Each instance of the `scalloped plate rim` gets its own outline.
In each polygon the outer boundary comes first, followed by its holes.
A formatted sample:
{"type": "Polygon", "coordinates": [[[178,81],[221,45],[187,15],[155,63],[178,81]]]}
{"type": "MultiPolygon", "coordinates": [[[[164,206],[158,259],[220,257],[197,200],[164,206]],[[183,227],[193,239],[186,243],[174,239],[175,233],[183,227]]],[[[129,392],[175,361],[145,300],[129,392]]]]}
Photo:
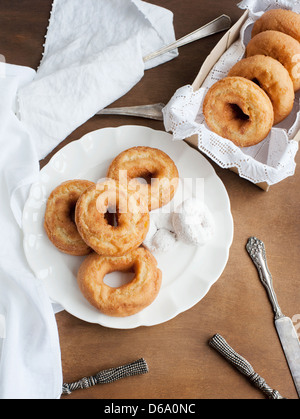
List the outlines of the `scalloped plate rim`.
{"type": "MultiPolygon", "coordinates": [[[[201,153],[182,141],[173,141],[170,133],[143,126],[127,125],[116,127],[108,127],[92,131],[86,134],[79,139],[71,142],[59,150],[40,171],[41,174],[46,173],[49,167],[62,152],[67,154],[72,152],[73,147],[77,148],[79,144],[83,144],[89,138],[93,138],[103,134],[109,134],[108,137],[115,137],[115,134],[121,132],[129,134],[140,132],[150,135],[150,138],[163,136],[170,139],[170,144],[177,143],[191,155],[193,159],[200,159],[205,166],[205,169],[209,175],[204,179],[208,179],[217,185],[222,194],[220,198],[225,206],[223,210],[223,214],[228,222],[229,233],[226,237],[226,241],[219,246],[223,250],[222,255],[223,259],[219,267],[217,274],[215,274],[214,279],[202,284],[202,292],[200,297],[198,296],[187,304],[179,306],[168,315],[166,315],[160,321],[152,322],[150,318],[146,321],[138,321],[140,313],[136,315],[128,317],[129,321],[125,322],[127,324],[118,324],[118,318],[112,318],[108,316],[104,316],[107,321],[101,321],[82,315],[73,303],[69,304],[68,300],[63,301],[56,299],[49,295],[53,302],[60,304],[67,312],[76,317],[89,323],[95,323],[106,327],[120,329],[131,329],[143,326],[152,326],[169,321],[184,312],[191,308],[203,299],[222,274],[227,264],[230,249],[232,244],[234,232],[234,227],[229,197],[223,183],[217,175],[213,167],[201,153]]],[[[35,186],[43,183],[40,179],[32,185],[23,213],[23,226],[24,238],[23,243],[26,258],[31,269],[36,275],[36,269],[33,265],[30,253],[26,245],[28,234],[30,234],[30,229],[28,224],[24,219],[24,215],[30,208],[30,200],[35,186]]],[[[96,318],[98,313],[92,306],[91,308],[96,318]]],[[[126,149],[126,143],[123,148],[126,149]]]]}

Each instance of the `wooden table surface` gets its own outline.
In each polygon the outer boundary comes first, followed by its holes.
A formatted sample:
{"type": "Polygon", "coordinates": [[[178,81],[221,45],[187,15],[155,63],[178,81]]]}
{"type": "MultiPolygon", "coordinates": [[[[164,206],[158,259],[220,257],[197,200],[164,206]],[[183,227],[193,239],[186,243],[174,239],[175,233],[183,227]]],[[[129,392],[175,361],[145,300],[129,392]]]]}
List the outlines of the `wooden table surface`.
{"type": "MultiPolygon", "coordinates": [[[[297,394],[274,327],[273,313],[266,293],[258,278],[257,272],[244,248],[248,238],[253,235],[262,239],[267,247],[269,265],[282,311],[294,320],[295,327],[300,321],[300,256],[300,233],[299,228],[300,206],[299,188],[300,172],[265,192],[230,171],[222,169],[212,163],[228,192],[230,198],[235,228],[233,242],[228,263],[222,275],[202,301],[189,310],[163,324],[129,330],[115,330],[82,321],[63,311],[56,315],[60,339],[64,381],[69,382],[111,367],[121,365],[144,356],[149,366],[149,374],[127,378],[114,383],[74,392],[69,399],[231,399],[261,399],[265,397],[209,346],[208,339],[218,332],[241,354],[250,362],[258,373],[264,377],[268,384],[287,398],[296,399],[297,394]]],[[[26,65],[36,69],[41,57],[52,0],[0,0],[0,53],[4,55],[8,63],[26,65]]],[[[220,38],[219,34],[181,48],[179,57],[172,61],[147,71],[142,81],[113,105],[124,106],[162,102],[167,103],[177,88],[193,82],[204,60],[220,38]]],[[[176,37],[180,37],[194,30],[223,13],[228,14],[235,23],[242,14],[234,0],[216,0],[208,2],[203,0],[152,0],[148,2],[166,7],[173,12],[176,37]]],[[[95,129],[125,125],[143,125],[157,129],[164,130],[162,122],[127,117],[103,116],[93,118],[80,127],[66,139],[41,164],[41,168],[48,162],[53,153],[66,144],[95,129]]]]}

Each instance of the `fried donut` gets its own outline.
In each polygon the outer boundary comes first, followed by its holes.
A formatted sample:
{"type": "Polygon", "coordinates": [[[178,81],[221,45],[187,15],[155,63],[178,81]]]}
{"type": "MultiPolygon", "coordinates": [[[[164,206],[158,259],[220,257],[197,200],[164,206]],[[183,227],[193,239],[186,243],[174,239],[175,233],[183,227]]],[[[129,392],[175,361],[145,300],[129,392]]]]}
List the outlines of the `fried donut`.
{"type": "Polygon", "coordinates": [[[300,63],[300,43],[289,35],[276,31],[266,31],[258,34],[250,40],[246,48],[246,57],[257,55],[264,55],[269,56],[279,61],[288,71],[294,86],[294,91],[298,91],[300,88],[300,73],[299,69],[300,63]]]}
{"type": "Polygon", "coordinates": [[[61,252],[72,255],[81,256],[89,254],[91,252],[91,248],[83,241],[77,229],[74,219],[75,206],[80,196],[83,192],[95,183],[85,180],[71,180],[63,183],[54,189],[50,195],[47,202],[44,223],[44,227],[48,236],[51,241],[61,252]]]}
{"type": "Polygon", "coordinates": [[[145,238],[149,228],[150,219],[146,201],[143,205],[140,195],[136,196],[134,192],[123,187],[118,182],[108,178],[107,180],[92,186],[83,193],[76,204],[75,215],[75,221],[79,232],[84,241],[98,254],[108,256],[121,256],[131,251],[141,245],[145,238]],[[111,225],[106,216],[107,212],[116,214],[116,225],[111,225]]]}
{"type": "Polygon", "coordinates": [[[214,84],[209,90],[204,99],[203,108],[206,123],[211,130],[221,136],[232,141],[236,146],[245,147],[255,145],[264,139],[268,134],[272,127],[274,119],[274,114],[272,104],[266,93],[258,86],[254,82],[242,77],[225,77],[214,84]]]}
{"type": "Polygon", "coordinates": [[[159,149],[140,146],[131,148],[123,152],[116,157],[111,164],[107,173],[107,177],[117,180],[121,177],[123,182],[131,185],[132,188],[137,190],[148,199],[148,206],[149,210],[153,210],[163,206],[173,199],[179,183],[179,176],[177,168],[172,159],[165,153],[159,149]],[[148,182],[141,183],[138,178],[148,179],[148,182]],[[125,172],[125,178],[122,177],[125,172]]]}
{"type": "Polygon", "coordinates": [[[157,296],[161,287],[162,275],[161,271],[157,267],[157,263],[155,258],[149,251],[142,247],[132,251],[121,257],[113,257],[101,256],[95,253],[92,254],[85,259],[79,269],[77,277],[79,287],[83,295],[89,303],[105,314],[110,316],[121,317],[129,316],[137,313],[142,310],[153,302],[157,296]],[[134,271],[135,275],[131,282],[116,288],[112,288],[103,281],[105,275],[115,271],[134,271]]]}
{"type": "Polygon", "coordinates": [[[297,13],[290,10],[280,9],[273,9],[265,12],[254,24],[252,31],[252,38],[259,33],[269,30],[273,30],[285,33],[300,42],[300,15],[297,13]]]}
{"type": "Polygon", "coordinates": [[[274,112],[274,125],[278,124],[289,115],[293,107],[295,94],[292,81],[287,70],[285,68],[280,62],[270,57],[261,55],[257,55],[240,60],[229,72],[227,76],[241,76],[253,81],[263,89],[269,97],[272,103],[274,112]]]}

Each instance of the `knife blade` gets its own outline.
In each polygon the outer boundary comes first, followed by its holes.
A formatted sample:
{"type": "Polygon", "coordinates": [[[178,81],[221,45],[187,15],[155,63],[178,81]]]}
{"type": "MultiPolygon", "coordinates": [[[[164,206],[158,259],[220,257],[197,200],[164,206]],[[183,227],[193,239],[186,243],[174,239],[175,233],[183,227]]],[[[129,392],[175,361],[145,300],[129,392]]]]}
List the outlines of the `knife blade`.
{"type": "Polygon", "coordinates": [[[262,283],[266,289],[273,308],[275,327],[284,353],[299,397],[300,399],[300,343],[294,326],[291,319],[283,314],[279,305],[276,294],[274,290],[272,277],[267,264],[265,245],[262,241],[255,237],[250,237],[246,245],[246,249],[257,269],[262,283]]]}

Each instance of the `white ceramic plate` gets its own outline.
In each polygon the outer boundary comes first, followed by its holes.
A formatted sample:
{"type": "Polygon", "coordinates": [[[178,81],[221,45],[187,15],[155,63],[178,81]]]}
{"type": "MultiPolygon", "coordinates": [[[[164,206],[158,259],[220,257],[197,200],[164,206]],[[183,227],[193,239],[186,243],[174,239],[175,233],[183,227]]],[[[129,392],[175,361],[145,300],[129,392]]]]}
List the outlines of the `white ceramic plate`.
{"type": "MultiPolygon", "coordinates": [[[[201,300],[221,275],[226,265],[233,236],[233,222],[230,209],[230,202],[225,188],[210,164],[200,153],[181,141],[173,141],[171,134],[138,126],[124,126],[116,128],[106,128],[89,133],[79,140],[71,143],[58,152],[41,171],[39,181],[33,185],[23,213],[24,247],[28,262],[36,277],[44,282],[51,301],[58,303],[69,313],[85,321],[113,328],[124,329],[160,324],[173,318],[180,313],[189,309],[201,300]],[[148,307],[136,315],[123,318],[108,317],[99,312],[86,301],[77,286],[76,275],[83,258],[66,255],[58,251],[49,240],[44,230],[43,224],[46,202],[51,191],[63,181],[79,178],[94,181],[104,178],[109,165],[115,156],[126,149],[138,145],[148,146],[158,148],[167,153],[176,163],[181,177],[193,182],[192,193],[201,193],[215,220],[216,234],[208,244],[199,248],[179,243],[165,255],[155,255],[163,275],[162,287],[156,300],[148,307]]],[[[120,273],[113,273],[110,278],[111,282],[121,279],[120,273]]]]}

